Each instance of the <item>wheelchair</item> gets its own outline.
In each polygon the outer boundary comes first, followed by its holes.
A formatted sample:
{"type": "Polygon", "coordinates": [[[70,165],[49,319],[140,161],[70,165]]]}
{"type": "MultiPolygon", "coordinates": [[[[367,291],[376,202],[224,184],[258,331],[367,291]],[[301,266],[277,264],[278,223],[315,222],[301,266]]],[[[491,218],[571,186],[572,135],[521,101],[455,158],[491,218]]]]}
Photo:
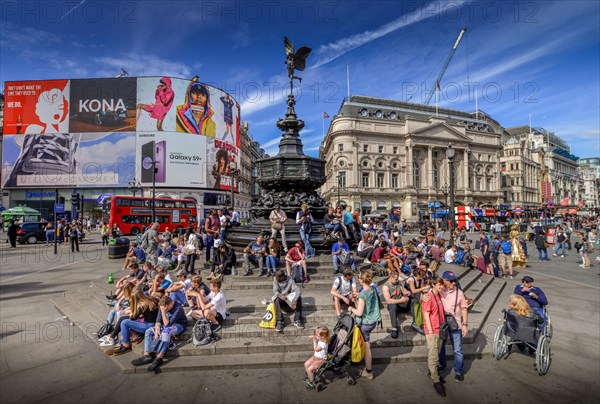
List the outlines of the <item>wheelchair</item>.
{"type": "Polygon", "coordinates": [[[503,310],[504,317],[503,321],[496,330],[492,348],[494,357],[498,360],[507,357],[510,352],[513,345],[522,344],[535,352],[535,366],[540,377],[548,373],[551,361],[551,352],[550,345],[553,329],[545,307],[544,314],[546,318],[545,326],[537,318],[523,317],[511,310],[503,310]]]}

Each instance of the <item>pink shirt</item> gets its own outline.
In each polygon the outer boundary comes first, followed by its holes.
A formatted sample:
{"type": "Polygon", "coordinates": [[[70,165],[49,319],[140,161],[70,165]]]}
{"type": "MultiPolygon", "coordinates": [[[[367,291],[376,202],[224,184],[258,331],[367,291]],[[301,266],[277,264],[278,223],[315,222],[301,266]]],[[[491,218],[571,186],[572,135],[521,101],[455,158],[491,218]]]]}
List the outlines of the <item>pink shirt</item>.
{"type": "Polygon", "coordinates": [[[450,291],[451,290],[442,289],[440,293],[442,300],[444,311],[447,313],[453,314],[458,324],[459,328],[462,328],[462,313],[461,309],[468,307],[466,300],[462,291],[454,287],[454,289],[450,291]],[[456,294],[458,292],[458,298],[455,309],[456,294]]]}
{"type": "Polygon", "coordinates": [[[433,330],[429,330],[427,326],[427,322],[424,320],[424,331],[426,335],[435,334],[439,334],[440,330],[440,319],[443,323],[443,315],[442,303],[438,294],[437,296],[431,291],[426,294],[431,297],[428,302],[422,302],[421,304],[423,315],[429,317],[433,330]]]}

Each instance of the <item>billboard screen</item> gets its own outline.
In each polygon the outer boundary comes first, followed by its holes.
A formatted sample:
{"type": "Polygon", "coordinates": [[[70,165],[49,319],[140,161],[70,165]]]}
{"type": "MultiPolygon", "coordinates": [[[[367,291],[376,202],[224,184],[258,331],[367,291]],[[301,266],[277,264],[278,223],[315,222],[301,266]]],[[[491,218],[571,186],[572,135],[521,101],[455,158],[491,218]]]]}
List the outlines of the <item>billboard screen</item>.
{"type": "Polygon", "coordinates": [[[44,133],[69,133],[69,127],[69,80],[54,80],[50,81],[43,81],[7,82],[5,88],[5,108],[3,133],[6,135],[15,134],[44,133]]]}
{"type": "Polygon", "coordinates": [[[57,187],[92,187],[125,186],[134,179],[135,169],[135,133],[84,133],[80,134],[42,134],[4,135],[2,176],[5,188],[26,187],[32,188],[57,187]]]}
{"type": "Polygon", "coordinates": [[[7,82],[5,86],[5,139],[2,166],[3,181],[6,188],[73,186],[87,187],[126,186],[131,181],[139,181],[146,186],[150,185],[148,162],[155,158],[158,169],[156,183],[164,187],[207,188],[231,190],[230,160],[239,165],[240,131],[240,107],[238,102],[225,92],[200,81],[163,76],[151,77],[139,77],[7,82]]]}
{"type": "Polygon", "coordinates": [[[156,162],[156,171],[154,179],[157,186],[180,187],[191,187],[206,188],[206,176],[205,172],[206,162],[206,137],[179,133],[159,132],[137,134],[136,163],[138,170],[137,177],[143,186],[149,186],[153,183],[152,161],[156,162]]]}

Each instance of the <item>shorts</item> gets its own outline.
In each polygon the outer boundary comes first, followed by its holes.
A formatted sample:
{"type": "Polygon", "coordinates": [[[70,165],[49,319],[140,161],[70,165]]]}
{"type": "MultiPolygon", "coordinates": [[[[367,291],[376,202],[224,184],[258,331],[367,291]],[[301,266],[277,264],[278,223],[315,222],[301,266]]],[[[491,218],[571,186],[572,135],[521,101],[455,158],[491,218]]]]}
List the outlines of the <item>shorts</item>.
{"type": "Polygon", "coordinates": [[[502,269],[503,267],[512,265],[512,258],[510,254],[506,254],[503,253],[499,254],[499,265],[502,269]]]}
{"type": "Polygon", "coordinates": [[[492,254],[488,253],[486,254],[485,254],[483,258],[484,258],[484,262],[487,266],[488,265],[492,263],[491,259],[491,255],[492,254]]]}
{"type": "Polygon", "coordinates": [[[371,324],[362,324],[360,327],[365,342],[369,342],[370,340],[370,333],[376,328],[377,324],[378,323],[375,323],[371,324]]]}
{"type": "Polygon", "coordinates": [[[217,313],[216,318],[217,322],[222,325],[222,324],[224,320],[223,316],[219,313],[217,313]]]}
{"type": "Polygon", "coordinates": [[[380,266],[384,268],[387,267],[387,262],[386,262],[382,260],[377,263],[380,266]]]}

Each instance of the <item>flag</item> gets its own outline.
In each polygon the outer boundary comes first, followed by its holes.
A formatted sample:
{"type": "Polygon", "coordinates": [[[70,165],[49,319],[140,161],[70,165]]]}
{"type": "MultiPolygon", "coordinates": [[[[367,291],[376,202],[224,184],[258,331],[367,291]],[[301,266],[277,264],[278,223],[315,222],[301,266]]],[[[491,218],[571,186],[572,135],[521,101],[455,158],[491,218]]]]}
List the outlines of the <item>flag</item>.
{"type": "Polygon", "coordinates": [[[325,112],[323,112],[323,118],[330,118],[329,114],[328,114],[325,112]]]}

